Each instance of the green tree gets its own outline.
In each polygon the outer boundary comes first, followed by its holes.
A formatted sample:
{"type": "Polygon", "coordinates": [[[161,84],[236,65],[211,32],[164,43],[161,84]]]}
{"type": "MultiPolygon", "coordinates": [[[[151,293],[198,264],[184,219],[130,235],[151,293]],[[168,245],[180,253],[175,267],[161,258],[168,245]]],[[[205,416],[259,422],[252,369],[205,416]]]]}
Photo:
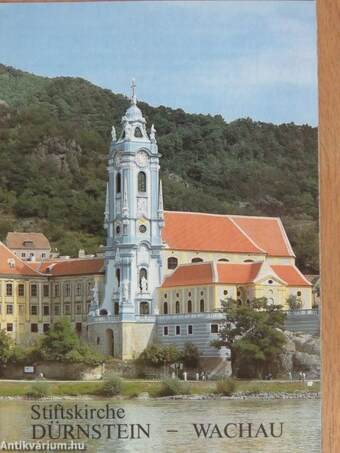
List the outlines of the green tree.
{"type": "Polygon", "coordinates": [[[230,350],[233,375],[241,377],[250,377],[263,378],[265,374],[271,372],[274,376],[278,372],[280,365],[280,355],[286,340],[283,331],[284,327],[285,315],[280,305],[270,305],[264,297],[259,299],[255,299],[248,305],[244,304],[240,305],[235,301],[231,299],[222,303],[225,317],[220,330],[219,339],[211,343],[217,348],[226,347],[230,350]]]}
{"type": "Polygon", "coordinates": [[[80,348],[80,341],[74,329],[68,319],[64,318],[56,321],[42,339],[39,350],[42,357],[46,360],[55,360],[60,361],[67,360],[68,356],[72,354],[80,348]]]}
{"type": "Polygon", "coordinates": [[[28,351],[28,355],[43,360],[53,360],[62,362],[85,363],[91,365],[95,365],[105,361],[108,358],[96,351],[89,345],[80,340],[70,322],[67,318],[62,318],[55,322],[44,336],[38,346],[31,351],[28,351]]]}
{"type": "Polygon", "coordinates": [[[172,364],[180,361],[182,356],[180,351],[174,346],[164,346],[157,344],[152,344],[145,349],[140,355],[136,362],[140,365],[152,367],[159,368],[163,366],[168,366],[172,364]]]}
{"type": "Polygon", "coordinates": [[[10,360],[12,353],[12,348],[13,346],[11,338],[8,336],[5,330],[1,329],[0,332],[0,365],[4,365],[10,360]]]}

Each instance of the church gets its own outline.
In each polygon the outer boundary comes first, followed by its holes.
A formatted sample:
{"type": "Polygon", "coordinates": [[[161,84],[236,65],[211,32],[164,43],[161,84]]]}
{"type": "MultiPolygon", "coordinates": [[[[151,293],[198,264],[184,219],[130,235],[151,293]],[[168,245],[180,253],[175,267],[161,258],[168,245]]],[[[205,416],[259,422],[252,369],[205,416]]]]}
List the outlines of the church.
{"type": "Polygon", "coordinates": [[[156,343],[183,348],[188,341],[198,347],[204,367],[215,366],[227,352],[219,351],[211,346],[211,341],[217,338],[223,315],[220,311],[222,301],[232,298],[240,304],[249,304],[254,298],[265,297],[271,304],[279,304],[289,311],[291,299],[306,314],[312,307],[312,286],[295,265],[295,256],[280,218],[165,211],[163,204],[162,184],[160,178],[160,157],[154,124],[148,129],[142,113],[138,106],[133,82],[131,104],[122,119],[122,130],[119,137],[113,127],[107,167],[108,177],[104,223],[107,234],[104,256],[59,257],[53,253],[46,237],[39,233],[8,233],[5,245],[0,241],[0,325],[17,344],[31,345],[60,317],[68,318],[79,336],[87,340],[102,352],[124,360],[136,358],[149,344],[156,343]]]}
{"type": "Polygon", "coordinates": [[[155,125],[147,129],[146,121],[137,104],[135,85],[133,81],[131,104],[122,119],[122,130],[119,136],[112,126],[112,141],[108,158],[108,177],[104,223],[107,234],[103,278],[93,292],[92,302],[88,313],[86,334],[89,341],[103,352],[121,359],[135,359],[150,343],[171,344],[181,347],[188,342],[195,344],[199,349],[202,359],[214,361],[226,352],[214,349],[209,343],[218,336],[219,324],[223,316],[220,311],[222,301],[232,298],[245,305],[255,298],[266,297],[269,303],[280,304],[289,310],[288,300],[293,297],[302,309],[310,309],[312,305],[312,286],[295,265],[295,256],[280,218],[209,214],[188,212],[173,212],[164,210],[162,187],[159,173],[161,155],[158,150],[155,125]]]}

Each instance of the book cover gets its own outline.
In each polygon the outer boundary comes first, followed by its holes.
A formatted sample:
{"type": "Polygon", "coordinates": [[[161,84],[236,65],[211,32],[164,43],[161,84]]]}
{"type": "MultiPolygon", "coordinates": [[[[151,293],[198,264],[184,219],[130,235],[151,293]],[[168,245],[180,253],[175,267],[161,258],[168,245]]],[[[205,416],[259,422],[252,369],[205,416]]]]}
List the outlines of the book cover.
{"type": "Polygon", "coordinates": [[[256,452],[320,452],[320,300],[318,206],[316,10],[314,2],[113,2],[0,4],[0,202],[0,448],[4,451],[179,452],[256,452]]]}

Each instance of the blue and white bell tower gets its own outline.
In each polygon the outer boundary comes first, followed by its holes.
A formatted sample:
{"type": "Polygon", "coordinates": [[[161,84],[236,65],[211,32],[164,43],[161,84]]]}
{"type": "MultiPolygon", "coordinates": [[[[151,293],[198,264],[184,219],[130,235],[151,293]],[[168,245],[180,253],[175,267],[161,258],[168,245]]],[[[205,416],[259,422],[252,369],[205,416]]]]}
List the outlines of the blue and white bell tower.
{"type": "Polygon", "coordinates": [[[150,326],[156,313],[156,290],[162,283],[162,267],[161,252],[162,246],[161,231],[164,223],[163,214],[162,188],[159,176],[159,154],[155,136],[156,130],[152,124],[149,134],[146,128],[146,122],[137,104],[135,83],[133,80],[131,104],[122,119],[122,132],[117,138],[115,127],[112,127],[112,141],[108,162],[108,179],[104,225],[107,231],[107,240],[105,258],[105,275],[104,298],[99,310],[100,316],[126,325],[127,329],[122,326],[121,337],[118,342],[124,356],[124,342],[133,340],[125,335],[148,337],[150,326]],[[143,329],[135,329],[137,323],[144,325],[143,329]]]}

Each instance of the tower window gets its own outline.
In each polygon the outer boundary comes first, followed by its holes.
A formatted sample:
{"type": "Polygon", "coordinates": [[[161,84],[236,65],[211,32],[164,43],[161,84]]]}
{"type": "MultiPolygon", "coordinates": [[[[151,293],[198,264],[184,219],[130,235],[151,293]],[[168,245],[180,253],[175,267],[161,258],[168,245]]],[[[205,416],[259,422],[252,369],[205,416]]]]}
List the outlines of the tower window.
{"type": "Polygon", "coordinates": [[[141,192],[146,192],[146,174],[143,172],[139,172],[138,175],[138,191],[141,192]]]}
{"type": "Polygon", "coordinates": [[[119,314],[119,303],[116,302],[114,305],[114,312],[115,316],[118,316],[119,314]]]}
{"type": "Polygon", "coordinates": [[[134,132],[134,136],[137,138],[142,138],[143,136],[141,129],[138,127],[136,127],[134,132]]]}
{"type": "Polygon", "coordinates": [[[180,306],[179,301],[177,301],[175,306],[175,310],[176,314],[179,314],[180,312],[180,306]]]}
{"type": "Polygon", "coordinates": [[[176,269],[176,268],[178,265],[178,259],[175,257],[169,257],[167,261],[168,267],[168,269],[176,269]]]}
{"type": "Polygon", "coordinates": [[[163,307],[163,314],[168,314],[168,303],[166,302],[164,302],[163,307]]]}
{"type": "Polygon", "coordinates": [[[121,193],[121,174],[119,173],[117,173],[116,178],[116,194],[121,193]]]}
{"type": "Polygon", "coordinates": [[[117,287],[120,287],[120,270],[118,267],[116,270],[116,277],[117,287]]]}

